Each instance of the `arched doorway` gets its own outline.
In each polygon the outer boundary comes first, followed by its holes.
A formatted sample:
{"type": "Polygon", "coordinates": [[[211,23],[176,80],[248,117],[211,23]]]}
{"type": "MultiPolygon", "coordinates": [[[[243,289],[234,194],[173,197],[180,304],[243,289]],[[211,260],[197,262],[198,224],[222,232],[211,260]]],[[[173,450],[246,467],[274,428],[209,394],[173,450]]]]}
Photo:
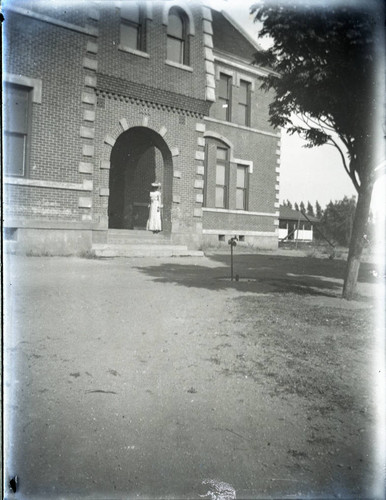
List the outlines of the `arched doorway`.
{"type": "Polygon", "coordinates": [[[148,215],[149,194],[153,182],[161,182],[162,203],[163,205],[162,214],[163,232],[171,232],[172,179],[173,181],[172,155],[163,138],[157,133],[147,127],[133,127],[120,135],[116,141],[112,150],[110,159],[109,202],[108,208],[109,228],[124,229],[145,229],[148,215]]]}

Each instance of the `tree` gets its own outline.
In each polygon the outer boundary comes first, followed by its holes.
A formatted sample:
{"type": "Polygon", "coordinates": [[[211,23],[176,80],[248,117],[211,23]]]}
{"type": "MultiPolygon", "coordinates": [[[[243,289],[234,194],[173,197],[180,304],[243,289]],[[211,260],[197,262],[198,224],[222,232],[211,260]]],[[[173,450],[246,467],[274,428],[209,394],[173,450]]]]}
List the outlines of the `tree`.
{"type": "Polygon", "coordinates": [[[290,208],[291,210],[292,208],[292,204],[287,198],[286,206],[290,208]]]}
{"type": "Polygon", "coordinates": [[[299,211],[299,206],[297,202],[295,202],[294,207],[295,210],[298,211],[299,211]]]}
{"type": "MultiPolygon", "coordinates": [[[[355,215],[356,203],[355,197],[348,198],[346,195],[342,200],[334,202],[330,201],[323,213],[321,220],[321,228],[323,232],[328,238],[333,240],[340,245],[344,246],[348,246],[350,241],[354,216],[355,215]]],[[[367,226],[366,228],[366,234],[367,232],[367,226]]]]}
{"type": "Polygon", "coordinates": [[[323,214],[322,208],[321,207],[318,201],[316,199],[315,208],[315,216],[319,219],[321,219],[323,214]]]}
{"type": "Polygon", "coordinates": [[[299,209],[302,213],[305,212],[305,206],[303,201],[301,201],[299,207],[299,209]]]}
{"type": "Polygon", "coordinates": [[[382,38],[382,29],[378,29],[377,19],[384,20],[381,0],[347,3],[292,1],[279,0],[275,3],[264,0],[251,8],[255,20],[263,23],[259,37],[269,36],[273,43],[268,49],[259,51],[255,57],[256,62],[272,70],[263,80],[261,88],[275,93],[269,108],[270,122],[274,127],[285,127],[290,134],[297,133],[307,141],[307,147],[329,144],[338,150],[343,166],[357,190],[358,196],[348,257],[343,293],[344,298],[350,299],[354,296],[362,251],[365,243],[364,237],[374,182],[385,171],[377,166],[375,143],[382,135],[379,95],[383,88],[379,78],[384,46],[382,38]]]}
{"type": "Polygon", "coordinates": [[[314,217],[315,216],[314,211],[312,204],[308,201],[307,204],[307,215],[310,216],[314,217]]]}

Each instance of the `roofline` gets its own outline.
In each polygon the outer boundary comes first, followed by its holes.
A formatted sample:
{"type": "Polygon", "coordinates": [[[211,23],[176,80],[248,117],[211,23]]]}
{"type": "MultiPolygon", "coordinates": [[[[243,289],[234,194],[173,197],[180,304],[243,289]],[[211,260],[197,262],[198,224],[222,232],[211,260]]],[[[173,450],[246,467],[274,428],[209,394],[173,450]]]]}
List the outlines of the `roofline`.
{"type": "Polygon", "coordinates": [[[320,219],[314,218],[314,220],[311,220],[313,219],[309,217],[309,221],[306,217],[301,218],[293,216],[288,216],[290,217],[285,216],[281,216],[280,213],[278,217],[281,220],[287,220],[298,221],[307,222],[307,221],[313,224],[321,222],[320,221],[320,219]]]}
{"type": "MultiPolygon", "coordinates": [[[[269,68],[264,67],[256,64],[252,61],[248,61],[247,59],[242,59],[231,55],[226,52],[214,47],[213,51],[230,58],[230,62],[232,60],[232,56],[238,62],[246,64],[252,67],[248,70],[253,73],[266,76],[268,74],[280,76],[277,72],[269,68]]],[[[234,28],[238,30],[241,35],[255,48],[257,52],[264,52],[264,50],[259,43],[240,26],[226,11],[222,10],[220,11],[211,7],[209,7],[211,10],[215,10],[223,15],[234,28]]]]}
{"type": "Polygon", "coordinates": [[[228,13],[221,9],[221,13],[234,27],[236,29],[246,38],[257,51],[261,51],[263,50],[259,43],[253,39],[253,37],[246,32],[228,13]]]}

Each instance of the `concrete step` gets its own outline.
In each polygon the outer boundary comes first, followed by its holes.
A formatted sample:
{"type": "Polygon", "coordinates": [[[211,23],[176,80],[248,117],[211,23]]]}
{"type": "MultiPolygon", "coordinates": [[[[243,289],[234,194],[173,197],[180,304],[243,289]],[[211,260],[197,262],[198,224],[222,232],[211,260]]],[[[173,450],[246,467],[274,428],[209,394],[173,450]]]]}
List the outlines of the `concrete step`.
{"type": "Polygon", "coordinates": [[[123,244],[132,245],[172,245],[170,239],[153,237],[155,238],[139,238],[119,236],[108,236],[107,240],[107,244],[118,244],[125,245],[123,244]]]}
{"type": "Polygon", "coordinates": [[[170,237],[162,233],[155,234],[151,232],[142,230],[109,230],[107,234],[107,243],[112,244],[155,244],[166,245],[171,244],[170,237]]]}
{"type": "Polygon", "coordinates": [[[202,251],[190,250],[185,245],[159,245],[135,244],[131,245],[123,244],[93,244],[92,250],[96,257],[165,257],[200,256],[200,257],[204,255],[202,251]]]}

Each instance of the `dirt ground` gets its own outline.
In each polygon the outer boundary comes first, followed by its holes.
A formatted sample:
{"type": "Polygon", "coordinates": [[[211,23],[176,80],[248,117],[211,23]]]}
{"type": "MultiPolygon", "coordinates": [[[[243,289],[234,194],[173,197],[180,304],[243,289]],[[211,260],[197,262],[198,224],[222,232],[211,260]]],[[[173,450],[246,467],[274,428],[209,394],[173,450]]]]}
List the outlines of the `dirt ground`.
{"type": "Polygon", "coordinates": [[[18,476],[16,494],[7,486],[5,498],[31,499],[50,498],[157,498],[223,500],[257,498],[383,498],[382,445],[378,402],[381,364],[377,299],[381,297],[384,283],[375,277],[374,265],[362,265],[357,300],[349,302],[340,299],[344,261],[265,254],[234,256],[238,282],[229,280],[229,255],[215,253],[203,258],[90,259],[16,256],[5,262],[4,412],[5,434],[5,479],[18,476]]]}

